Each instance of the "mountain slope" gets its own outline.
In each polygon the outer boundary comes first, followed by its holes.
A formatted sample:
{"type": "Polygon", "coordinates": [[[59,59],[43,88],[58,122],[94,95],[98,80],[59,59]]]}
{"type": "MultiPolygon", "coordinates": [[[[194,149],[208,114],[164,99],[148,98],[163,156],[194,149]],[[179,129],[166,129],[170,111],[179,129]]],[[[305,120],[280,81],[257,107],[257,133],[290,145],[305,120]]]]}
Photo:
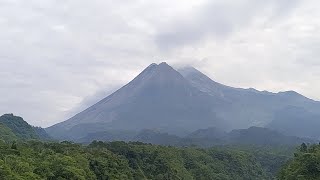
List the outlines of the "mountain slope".
{"type": "Polygon", "coordinates": [[[216,110],[227,105],[221,98],[212,97],[206,93],[200,91],[189,83],[181,74],[165,63],[158,64],[153,64],[148,67],[132,81],[114,93],[91,107],[68,120],[48,128],[46,130],[49,134],[57,138],[77,139],[85,136],[89,133],[91,133],[113,129],[124,130],[134,130],[151,129],[155,128],[164,130],[169,129],[178,129],[191,131],[209,126],[225,127],[224,122],[216,117],[216,110]]]}
{"type": "Polygon", "coordinates": [[[288,135],[292,135],[302,137],[306,137],[311,138],[320,139],[319,126],[320,128],[320,115],[318,114],[313,113],[309,111],[304,108],[292,106],[290,106],[276,112],[273,121],[266,127],[270,128],[278,130],[278,131],[288,135]]]}
{"type": "MultiPolygon", "coordinates": [[[[220,84],[214,81],[194,68],[190,67],[186,67],[178,70],[192,85],[201,91],[210,94],[211,96],[223,98],[225,101],[230,103],[230,106],[226,109],[220,110],[217,114],[218,117],[225,120],[228,124],[230,129],[247,128],[251,126],[259,126],[261,127],[266,126],[275,119],[277,112],[288,107],[293,106],[307,109],[309,111],[316,114],[320,114],[320,102],[314,101],[299,94],[293,91],[274,93],[264,91],[260,91],[250,88],[251,89],[234,88],[220,84]]],[[[299,125],[305,122],[297,122],[299,125]]]]}

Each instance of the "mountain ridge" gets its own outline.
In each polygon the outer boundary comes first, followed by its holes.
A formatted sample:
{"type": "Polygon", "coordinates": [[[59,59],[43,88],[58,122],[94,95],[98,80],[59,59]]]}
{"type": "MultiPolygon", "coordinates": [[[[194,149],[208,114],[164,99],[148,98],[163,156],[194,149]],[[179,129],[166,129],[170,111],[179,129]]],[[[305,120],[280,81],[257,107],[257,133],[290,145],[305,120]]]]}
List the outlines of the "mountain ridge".
{"type": "Polygon", "coordinates": [[[232,105],[225,111],[220,111],[219,116],[228,121],[232,129],[247,128],[249,125],[263,127],[268,126],[275,118],[275,113],[290,106],[296,106],[304,108],[313,113],[320,114],[320,102],[308,98],[294,91],[288,91],[275,93],[266,91],[259,91],[252,88],[246,89],[229,87],[214,81],[196,69],[187,67],[188,68],[180,68],[178,71],[195,87],[206,92],[211,95],[223,97],[227,102],[231,102],[232,105]]]}

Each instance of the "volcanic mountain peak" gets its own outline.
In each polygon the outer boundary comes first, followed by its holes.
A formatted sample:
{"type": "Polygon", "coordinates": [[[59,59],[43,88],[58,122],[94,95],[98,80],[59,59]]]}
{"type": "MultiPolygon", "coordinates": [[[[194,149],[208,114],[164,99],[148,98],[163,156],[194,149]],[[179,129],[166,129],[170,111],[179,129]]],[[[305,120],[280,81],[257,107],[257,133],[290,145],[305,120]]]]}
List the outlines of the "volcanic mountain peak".
{"type": "Polygon", "coordinates": [[[150,79],[151,78],[159,77],[164,78],[169,78],[167,77],[173,78],[173,76],[181,76],[182,79],[182,77],[179,73],[165,62],[163,62],[159,64],[153,63],[150,65],[139,74],[132,82],[150,79]]]}
{"type": "MultiPolygon", "coordinates": [[[[314,114],[319,114],[320,104],[319,102],[312,101],[294,92],[275,93],[263,92],[252,89],[246,89],[229,87],[214,81],[193,67],[185,67],[177,71],[164,62],[159,64],[153,63],[143,70],[139,75],[126,85],[94,105],[83,111],[66,121],[55,125],[46,129],[48,133],[55,137],[65,139],[75,139],[84,137],[88,134],[112,130],[124,130],[137,131],[143,129],[153,129],[155,128],[168,130],[171,129],[175,133],[185,131],[193,131],[210,127],[217,127],[227,131],[234,129],[245,128],[252,126],[265,126],[274,121],[275,113],[289,106],[294,106],[305,109],[314,114]]],[[[313,115],[309,121],[316,119],[313,115]]],[[[284,127],[288,127],[286,121],[284,127]]]]}
{"type": "Polygon", "coordinates": [[[175,129],[194,130],[198,127],[205,127],[208,125],[212,126],[218,124],[218,119],[215,115],[214,107],[221,105],[219,100],[212,100],[212,97],[207,94],[200,91],[194,87],[178,72],[166,63],[165,62],[158,64],[151,64],[129,83],[96,104],[66,121],[58,124],[47,129],[47,131],[55,136],[61,135],[63,131],[70,135],[74,138],[85,135],[87,135],[82,133],[91,133],[90,126],[94,133],[99,128],[103,130],[112,129],[136,130],[148,128],[162,128],[166,129],[175,127],[175,129]]]}

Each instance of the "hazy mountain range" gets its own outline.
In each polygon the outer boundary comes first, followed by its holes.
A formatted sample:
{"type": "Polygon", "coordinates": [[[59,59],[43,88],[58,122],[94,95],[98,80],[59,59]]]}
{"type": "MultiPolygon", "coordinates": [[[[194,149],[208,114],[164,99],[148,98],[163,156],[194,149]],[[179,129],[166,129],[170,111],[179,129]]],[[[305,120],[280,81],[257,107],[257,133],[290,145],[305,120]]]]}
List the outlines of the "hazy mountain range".
{"type": "Polygon", "coordinates": [[[182,147],[188,147],[192,146],[203,147],[210,147],[220,145],[246,145],[269,146],[280,146],[285,145],[289,146],[293,145],[294,146],[299,145],[302,143],[316,143],[317,141],[312,139],[306,138],[301,138],[293,136],[287,136],[274,130],[258,127],[251,127],[247,129],[239,129],[228,132],[221,131],[220,129],[214,128],[200,129],[193,132],[183,137],[166,133],[156,130],[147,129],[136,132],[120,131],[106,132],[102,132],[94,133],[90,134],[83,138],[75,140],[78,142],[87,144],[95,140],[100,141],[105,141],[109,142],[114,141],[124,141],[129,142],[129,141],[149,143],[153,144],[162,145],[166,145],[182,147]]]}
{"type": "Polygon", "coordinates": [[[151,64],[134,79],[130,82],[112,94],[84,111],[65,121],[57,124],[46,129],[49,134],[55,138],[77,140],[93,135],[104,134],[106,137],[106,132],[138,132],[145,129],[155,129],[160,132],[178,136],[185,136],[200,129],[205,129],[213,126],[221,131],[230,131],[234,129],[246,129],[252,126],[265,127],[276,130],[287,135],[303,137],[319,138],[320,134],[317,130],[320,124],[320,103],[305,97],[293,91],[274,93],[252,89],[246,89],[229,87],[214,81],[199,71],[192,67],[188,67],[176,70],[164,62],[160,64],[151,64]]]}

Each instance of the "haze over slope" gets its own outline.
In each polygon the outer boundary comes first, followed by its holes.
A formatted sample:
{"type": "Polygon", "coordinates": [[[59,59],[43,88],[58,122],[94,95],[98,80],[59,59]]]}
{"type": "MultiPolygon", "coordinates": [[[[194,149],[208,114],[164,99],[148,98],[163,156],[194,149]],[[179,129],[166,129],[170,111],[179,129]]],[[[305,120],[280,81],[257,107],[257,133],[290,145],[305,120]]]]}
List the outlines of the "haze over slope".
{"type": "MultiPolygon", "coordinates": [[[[247,128],[253,126],[258,126],[262,127],[269,126],[282,132],[287,133],[284,129],[287,125],[281,124],[284,127],[268,125],[274,123],[282,110],[291,106],[304,109],[309,113],[320,114],[320,103],[307,98],[293,91],[274,93],[252,89],[233,88],[216,82],[192,67],[183,68],[177,71],[164,62],[160,64],[150,64],[145,70],[129,83],[117,91],[96,104],[66,121],[55,125],[46,129],[48,133],[57,138],[64,139],[78,139],[86,136],[91,133],[122,130],[133,131],[139,131],[143,129],[157,129],[162,131],[180,135],[203,128],[216,127],[228,131],[234,129],[247,128]]],[[[298,136],[316,138],[320,137],[320,133],[311,136],[307,133],[308,129],[302,129],[298,136]]],[[[313,118],[310,122],[315,121],[313,118]]],[[[298,124],[303,122],[295,122],[298,124]]]]}

